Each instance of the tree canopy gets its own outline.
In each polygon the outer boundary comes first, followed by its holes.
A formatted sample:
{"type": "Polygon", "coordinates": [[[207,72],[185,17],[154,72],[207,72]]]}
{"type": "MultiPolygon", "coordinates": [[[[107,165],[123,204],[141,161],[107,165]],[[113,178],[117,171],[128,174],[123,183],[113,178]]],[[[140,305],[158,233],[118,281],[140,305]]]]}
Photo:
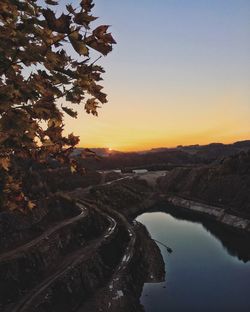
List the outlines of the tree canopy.
{"type": "Polygon", "coordinates": [[[72,150],[79,142],[79,138],[71,133],[67,136],[63,135],[65,113],[76,119],[77,113],[73,105],[83,105],[86,112],[97,116],[97,110],[100,105],[107,102],[106,95],[102,90],[103,88],[99,83],[102,79],[103,68],[95,63],[98,59],[97,54],[90,51],[95,51],[102,55],[106,55],[110,52],[115,41],[108,31],[109,25],[101,25],[93,29],[92,24],[97,18],[91,14],[94,4],[92,0],[85,0],[79,1],[79,6],[75,8],[70,4],[66,5],[63,11],[58,5],[58,1],[50,0],[41,1],[33,0],[0,0],[0,164],[1,206],[12,210],[17,209],[23,210],[35,207],[33,203],[24,192],[22,185],[22,164],[28,159],[41,163],[46,162],[50,156],[62,163],[70,163],[72,171],[76,170],[76,164],[68,157],[72,150]],[[63,105],[60,99],[67,103],[63,105]]]}

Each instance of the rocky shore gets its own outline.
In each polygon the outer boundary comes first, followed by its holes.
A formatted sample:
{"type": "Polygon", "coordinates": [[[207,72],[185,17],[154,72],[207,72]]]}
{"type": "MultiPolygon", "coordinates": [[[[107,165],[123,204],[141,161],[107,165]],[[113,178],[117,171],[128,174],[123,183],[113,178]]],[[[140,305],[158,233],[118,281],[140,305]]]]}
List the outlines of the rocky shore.
{"type": "Polygon", "coordinates": [[[177,196],[161,196],[166,202],[168,204],[175,205],[173,206],[183,208],[194,214],[201,215],[205,216],[215,221],[233,229],[239,231],[246,233],[250,233],[250,220],[245,218],[234,215],[229,213],[224,209],[219,207],[213,206],[187,199],[182,198],[177,196]]]}

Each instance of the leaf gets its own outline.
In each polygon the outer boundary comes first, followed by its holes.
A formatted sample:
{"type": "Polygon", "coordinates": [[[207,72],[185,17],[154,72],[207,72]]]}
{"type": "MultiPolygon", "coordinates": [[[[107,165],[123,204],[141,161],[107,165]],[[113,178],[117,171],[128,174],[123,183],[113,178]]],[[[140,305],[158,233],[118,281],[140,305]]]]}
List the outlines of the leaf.
{"type": "Polygon", "coordinates": [[[49,119],[48,123],[48,127],[60,127],[62,124],[62,120],[56,118],[53,118],[49,119]]]}
{"type": "Polygon", "coordinates": [[[61,33],[69,33],[70,31],[71,16],[63,14],[57,19],[53,11],[49,9],[43,9],[43,14],[47,22],[49,28],[53,31],[55,31],[61,33]]]}
{"type": "Polygon", "coordinates": [[[82,36],[76,31],[75,31],[69,35],[69,39],[76,52],[80,55],[87,56],[89,55],[89,50],[82,39],[82,36]]]}
{"type": "Polygon", "coordinates": [[[10,158],[6,157],[2,157],[4,158],[0,158],[0,168],[2,167],[5,171],[9,171],[10,165],[10,158]]]}
{"type": "Polygon", "coordinates": [[[77,172],[77,170],[75,166],[71,165],[70,167],[71,173],[73,173],[77,172]]]}
{"type": "Polygon", "coordinates": [[[73,8],[71,4],[68,4],[67,6],[66,4],[66,8],[69,13],[74,14],[75,14],[75,9],[73,8]]]}
{"type": "Polygon", "coordinates": [[[97,19],[98,18],[91,15],[89,15],[85,12],[80,12],[75,14],[74,21],[76,24],[84,26],[87,29],[89,29],[89,26],[90,22],[91,22],[97,19]]]}
{"type": "Polygon", "coordinates": [[[63,106],[62,107],[63,111],[64,111],[69,115],[74,118],[77,118],[77,112],[73,110],[70,108],[63,106]]]}
{"type": "Polygon", "coordinates": [[[91,10],[94,6],[93,1],[91,0],[82,0],[80,4],[83,9],[87,12],[91,11],[91,10]]]}
{"type": "Polygon", "coordinates": [[[93,49],[103,54],[103,55],[107,55],[108,53],[112,51],[112,45],[108,43],[107,43],[100,39],[96,39],[95,37],[91,35],[85,39],[86,44],[93,49]]]}
{"type": "Polygon", "coordinates": [[[104,88],[103,87],[94,83],[93,83],[89,86],[88,91],[88,92],[101,102],[102,104],[107,103],[107,98],[106,100],[107,95],[104,93],[100,91],[104,88]]]}
{"type": "Polygon", "coordinates": [[[43,147],[48,147],[53,145],[53,143],[50,139],[46,139],[42,141],[43,145],[43,147]]]}
{"type": "Polygon", "coordinates": [[[112,44],[116,44],[116,42],[111,34],[112,33],[107,33],[103,38],[103,40],[107,43],[112,44]]]}
{"type": "Polygon", "coordinates": [[[72,159],[71,159],[70,163],[70,167],[71,173],[76,173],[77,171],[77,164],[76,160],[72,159]]]}
{"type": "Polygon", "coordinates": [[[96,102],[95,98],[90,98],[92,99],[88,99],[85,105],[85,109],[88,114],[91,113],[95,116],[98,116],[97,108],[101,107],[99,106],[97,100],[96,102]]]}
{"type": "Polygon", "coordinates": [[[108,28],[109,28],[109,25],[100,25],[102,26],[98,26],[94,31],[93,29],[93,35],[94,35],[99,38],[100,38],[106,33],[108,28]]]}
{"type": "Polygon", "coordinates": [[[100,25],[102,26],[98,26],[93,32],[93,35],[107,44],[116,44],[116,42],[112,36],[111,33],[107,33],[107,31],[109,27],[109,25],[100,25]]]}
{"type": "Polygon", "coordinates": [[[45,0],[45,2],[49,5],[58,5],[58,2],[53,0],[45,0]]]}
{"type": "Polygon", "coordinates": [[[74,134],[72,133],[70,134],[69,134],[66,140],[66,144],[72,146],[74,146],[78,144],[79,142],[79,136],[72,135],[74,134]]]}
{"type": "Polygon", "coordinates": [[[36,207],[36,204],[33,202],[29,200],[27,204],[28,208],[31,210],[36,207]]]}

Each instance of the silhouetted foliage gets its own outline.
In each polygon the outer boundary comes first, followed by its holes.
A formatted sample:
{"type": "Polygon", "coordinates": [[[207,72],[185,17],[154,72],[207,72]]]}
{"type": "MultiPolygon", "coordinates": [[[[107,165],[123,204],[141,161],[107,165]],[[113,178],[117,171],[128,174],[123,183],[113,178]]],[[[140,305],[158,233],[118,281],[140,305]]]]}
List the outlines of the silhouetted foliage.
{"type": "Polygon", "coordinates": [[[91,23],[98,18],[92,16],[91,11],[94,5],[92,0],[85,0],[79,1],[79,7],[73,8],[71,4],[67,4],[63,13],[57,14],[61,9],[58,5],[59,1],[45,0],[43,4],[39,5],[36,0],[0,0],[0,7],[0,145],[1,206],[13,210],[17,209],[25,211],[34,207],[34,203],[24,193],[22,185],[25,170],[31,169],[34,163],[47,163],[49,158],[53,158],[62,164],[66,163],[70,164],[72,172],[77,170],[78,164],[68,157],[79,141],[79,137],[72,135],[64,136],[63,131],[64,126],[63,121],[64,113],[76,119],[77,113],[71,105],[82,104],[87,112],[97,116],[97,109],[99,105],[107,102],[106,95],[99,84],[104,69],[96,63],[97,59],[89,54],[94,50],[106,56],[112,49],[112,44],[116,43],[108,30],[109,26],[101,25],[92,30],[91,23]],[[71,107],[61,104],[60,99],[64,98],[71,107]]]}

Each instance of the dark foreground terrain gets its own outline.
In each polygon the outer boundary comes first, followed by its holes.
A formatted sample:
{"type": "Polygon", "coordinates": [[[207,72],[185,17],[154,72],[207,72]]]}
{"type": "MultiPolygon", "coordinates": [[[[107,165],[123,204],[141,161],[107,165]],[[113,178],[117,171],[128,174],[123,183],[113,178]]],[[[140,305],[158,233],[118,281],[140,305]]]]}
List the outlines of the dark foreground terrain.
{"type": "MultiPolygon", "coordinates": [[[[223,226],[246,233],[250,233],[250,153],[244,150],[238,151],[243,145],[237,145],[237,152],[233,153],[234,146],[230,148],[230,156],[220,156],[212,160],[200,161],[193,153],[200,155],[201,151],[197,146],[187,151],[182,146],[179,152],[166,151],[173,158],[170,165],[168,156],[163,165],[169,169],[162,171],[153,171],[143,174],[121,174],[107,171],[103,172],[94,171],[91,164],[85,175],[71,174],[68,169],[55,167],[40,169],[39,174],[31,173],[26,186],[33,192],[33,198],[37,200],[37,206],[29,215],[4,211],[0,212],[0,310],[4,312],[21,312],[117,311],[122,312],[145,311],[139,301],[144,282],[158,282],[164,280],[165,270],[160,250],[143,225],[132,220],[140,214],[151,209],[157,203],[166,203],[171,204],[172,213],[189,212],[190,218],[206,218],[216,223],[218,227],[223,226]]],[[[149,156],[143,156],[143,162],[134,168],[142,168],[152,160],[153,151],[149,156]]],[[[155,169],[162,166],[162,158],[156,158],[150,166],[155,169]]],[[[126,165],[122,169],[131,169],[131,159],[123,158],[126,165]]],[[[225,155],[225,147],[211,146],[222,150],[225,155]]]]}
{"type": "Polygon", "coordinates": [[[7,212],[1,213],[0,220],[1,239],[0,274],[0,311],[47,311],[144,311],[139,300],[143,284],[147,281],[162,281],[164,277],[164,263],[157,245],[150,237],[145,227],[137,222],[129,223],[129,219],[143,208],[143,202],[151,196],[149,187],[142,181],[131,180],[122,182],[115,187],[111,186],[101,186],[91,190],[84,188],[62,194],[56,194],[48,200],[43,200],[37,208],[33,210],[32,215],[13,215],[7,212]],[[110,198],[111,191],[114,205],[110,205],[106,198],[110,198]],[[118,204],[121,209],[114,209],[118,204]],[[130,207],[130,211],[125,208],[130,207]]]}

